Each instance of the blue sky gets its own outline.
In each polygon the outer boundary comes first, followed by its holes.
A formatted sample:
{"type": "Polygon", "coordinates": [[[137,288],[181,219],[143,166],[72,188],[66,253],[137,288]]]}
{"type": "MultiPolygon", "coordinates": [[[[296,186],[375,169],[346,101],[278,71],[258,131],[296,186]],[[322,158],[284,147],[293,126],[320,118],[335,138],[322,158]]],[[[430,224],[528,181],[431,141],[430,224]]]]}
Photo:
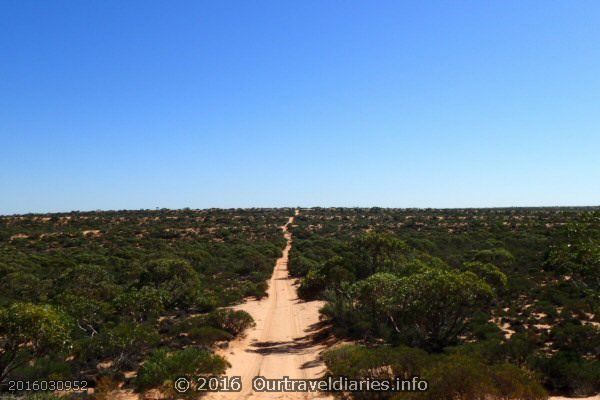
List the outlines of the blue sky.
{"type": "Polygon", "coordinates": [[[161,1],[0,1],[0,214],[54,211],[166,207],[335,206],[452,207],[481,206],[600,205],[600,3],[596,1],[272,1],[161,1]]]}

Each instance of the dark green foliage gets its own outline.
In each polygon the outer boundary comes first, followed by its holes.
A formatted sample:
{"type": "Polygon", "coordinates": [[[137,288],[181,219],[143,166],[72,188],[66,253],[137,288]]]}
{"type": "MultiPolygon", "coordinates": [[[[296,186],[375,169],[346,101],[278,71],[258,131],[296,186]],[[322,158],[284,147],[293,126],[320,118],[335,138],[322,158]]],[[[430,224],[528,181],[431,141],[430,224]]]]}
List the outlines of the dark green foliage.
{"type": "Polygon", "coordinates": [[[515,261],[514,255],[504,248],[494,248],[492,249],[488,249],[480,250],[476,251],[469,255],[469,256],[473,261],[481,263],[487,263],[500,266],[506,268],[513,264],[515,261]]]}
{"type": "Polygon", "coordinates": [[[345,265],[345,260],[340,257],[332,257],[322,265],[310,268],[302,281],[298,290],[300,296],[307,299],[320,297],[325,289],[329,288],[334,290],[340,288],[343,283],[348,282],[354,282],[356,279],[351,269],[345,265]]]}
{"type": "Polygon", "coordinates": [[[243,332],[246,329],[254,325],[252,317],[245,311],[225,309],[221,309],[205,314],[191,317],[177,323],[169,328],[171,334],[181,337],[194,344],[207,346],[219,341],[229,340],[243,332]]]}
{"type": "Polygon", "coordinates": [[[487,364],[477,358],[460,355],[452,355],[439,358],[422,371],[422,377],[428,380],[430,390],[414,397],[435,400],[484,400],[489,399],[540,400],[548,398],[546,392],[533,375],[525,370],[510,364],[503,363],[497,364],[487,364]]]}
{"type": "Polygon", "coordinates": [[[164,289],[159,289],[147,286],[144,286],[140,289],[133,288],[127,292],[123,293],[114,299],[114,306],[122,317],[122,318],[137,322],[153,321],[161,315],[165,310],[166,297],[171,297],[164,289]]]}
{"type": "Polygon", "coordinates": [[[587,215],[583,221],[569,225],[564,240],[556,241],[551,246],[545,262],[545,267],[556,275],[559,279],[564,280],[563,290],[567,290],[569,286],[584,299],[586,305],[592,313],[600,313],[600,215],[595,213],[587,215]]]}
{"type": "Polygon", "coordinates": [[[507,285],[508,280],[506,275],[497,267],[491,263],[473,262],[468,262],[463,265],[463,269],[466,271],[469,271],[482,278],[491,286],[497,290],[503,290],[507,285]]]}
{"type": "Polygon", "coordinates": [[[0,346],[0,381],[17,377],[37,377],[60,376],[64,379],[79,379],[82,372],[92,385],[103,376],[108,388],[123,382],[123,372],[137,370],[155,348],[163,346],[181,349],[191,344],[201,346],[208,351],[215,342],[228,340],[253,323],[249,315],[241,312],[226,311],[211,313],[218,308],[235,304],[247,296],[261,297],[265,295],[268,278],[284,244],[280,227],[294,211],[289,209],[214,210],[197,210],[117,211],[0,217],[0,346]],[[172,327],[188,319],[191,315],[199,315],[203,322],[174,334],[172,327]]]}
{"type": "Polygon", "coordinates": [[[167,307],[182,307],[184,308],[193,306],[201,295],[200,288],[200,278],[198,274],[187,261],[179,259],[158,259],[146,263],[140,277],[140,286],[153,288],[161,294],[157,296],[159,302],[164,302],[167,307]]]}
{"type": "Polygon", "coordinates": [[[37,305],[29,303],[14,303],[10,307],[0,310],[0,382],[14,369],[23,365],[32,359],[44,356],[59,349],[66,351],[71,340],[70,334],[71,328],[71,322],[67,316],[49,305],[37,305]]]}
{"type": "MultiPolygon", "coordinates": [[[[418,210],[414,209],[303,209],[293,228],[294,240],[289,266],[292,275],[300,279],[299,296],[328,300],[322,310],[338,336],[348,336],[374,347],[347,349],[326,357],[333,373],[355,375],[418,372],[437,384],[424,398],[542,399],[537,377],[552,393],[583,395],[598,392],[600,272],[600,213],[579,208],[418,210]]],[[[104,379],[107,389],[122,381],[123,372],[148,365],[141,387],[158,387],[172,379],[175,361],[195,361],[186,351],[202,351],[201,361],[218,368],[203,358],[215,343],[232,338],[253,323],[247,314],[219,307],[234,305],[249,296],[259,298],[266,294],[266,282],[284,244],[279,227],[293,212],[289,210],[148,210],[0,217],[0,317],[9,322],[0,324],[0,362],[5,366],[19,341],[9,377],[74,377],[82,371],[104,379]],[[49,331],[16,328],[19,317],[25,327],[54,320],[49,331]],[[150,356],[156,348],[169,347],[162,355],[150,356]],[[30,310],[17,318],[12,307],[30,310]],[[98,368],[99,361],[112,367],[98,368]]],[[[397,398],[410,399],[412,394],[398,394],[397,398]]]]}
{"type": "Polygon", "coordinates": [[[73,365],[64,359],[64,355],[48,355],[43,357],[38,357],[32,362],[23,365],[13,370],[10,375],[14,380],[27,380],[31,381],[38,380],[67,380],[76,375],[76,371],[73,370],[73,365]]]}
{"type": "Polygon", "coordinates": [[[122,367],[134,367],[132,363],[147,350],[158,344],[160,338],[155,328],[151,326],[131,323],[121,323],[113,327],[101,330],[99,334],[81,343],[81,352],[89,358],[102,359],[109,359],[113,360],[113,368],[119,369],[122,367]]]}
{"type": "Polygon", "coordinates": [[[353,260],[354,268],[356,276],[360,279],[365,278],[379,271],[393,271],[397,270],[405,259],[405,255],[408,251],[408,247],[404,242],[393,236],[385,234],[380,234],[370,233],[358,237],[351,244],[354,255],[353,260]]]}
{"type": "Polygon", "coordinates": [[[354,393],[356,399],[391,399],[474,400],[512,399],[519,400],[538,400],[546,399],[546,393],[535,376],[526,370],[504,362],[489,362],[476,356],[455,353],[440,355],[431,355],[421,350],[408,347],[397,347],[381,346],[369,348],[363,346],[347,345],[324,353],[324,361],[333,376],[345,376],[353,378],[387,378],[400,377],[407,379],[417,376],[428,381],[430,390],[422,393],[354,393]]]}
{"type": "Polygon", "coordinates": [[[461,273],[452,271],[427,268],[415,274],[401,277],[388,273],[377,273],[357,283],[330,300],[334,302],[340,302],[346,304],[335,304],[324,309],[325,314],[337,321],[341,318],[355,318],[355,321],[346,321],[349,325],[366,327],[366,331],[361,333],[367,336],[379,337],[396,342],[401,342],[434,350],[440,350],[455,341],[457,337],[465,328],[468,319],[475,311],[486,307],[493,295],[491,288],[482,280],[470,272],[461,273]],[[343,315],[335,315],[338,310],[343,315]]]}
{"type": "Polygon", "coordinates": [[[600,355],[598,319],[600,312],[600,215],[597,209],[572,208],[419,210],[415,209],[314,209],[302,210],[293,230],[295,240],[291,263],[301,281],[299,293],[304,298],[321,298],[327,301],[322,310],[336,335],[349,337],[373,345],[384,343],[417,346],[438,354],[451,354],[469,361],[463,372],[456,370],[457,376],[439,370],[436,374],[441,386],[461,377],[462,372],[473,383],[472,390],[462,394],[456,393],[455,398],[477,398],[479,392],[486,393],[492,398],[539,398],[539,390],[523,383],[536,374],[548,389],[559,394],[590,394],[598,391],[597,359],[600,355]]]}
{"type": "Polygon", "coordinates": [[[231,340],[234,336],[230,333],[226,331],[214,327],[208,326],[196,326],[198,327],[193,327],[187,332],[189,339],[201,345],[209,346],[212,345],[216,342],[227,341],[231,340]]]}
{"type": "Polygon", "coordinates": [[[326,364],[332,375],[337,376],[346,376],[354,378],[383,378],[400,377],[407,378],[421,374],[422,370],[429,362],[429,355],[423,350],[403,346],[397,347],[384,346],[372,348],[368,348],[363,346],[349,345],[345,345],[326,352],[323,357],[326,364]]]}
{"type": "Polygon", "coordinates": [[[600,357],[600,330],[591,325],[584,325],[574,322],[569,322],[556,326],[552,328],[550,337],[556,347],[560,350],[574,352],[581,355],[586,355],[590,357],[600,357]]]}
{"type": "Polygon", "coordinates": [[[537,368],[542,371],[545,377],[545,383],[551,390],[570,393],[574,395],[584,396],[596,393],[600,390],[600,361],[596,360],[585,360],[576,353],[568,351],[561,351],[550,357],[544,357],[537,360],[537,368]]]}
{"type": "Polygon", "coordinates": [[[234,336],[239,334],[248,328],[254,325],[254,320],[247,312],[240,310],[220,309],[222,310],[217,310],[207,315],[205,321],[207,325],[220,329],[229,333],[234,336]]]}
{"type": "Polygon", "coordinates": [[[214,375],[223,374],[229,365],[221,356],[211,354],[209,351],[193,348],[187,348],[183,350],[170,351],[166,349],[159,349],[153,352],[149,358],[141,367],[136,382],[136,387],[138,391],[143,391],[151,388],[163,386],[165,383],[174,381],[177,377],[186,376],[190,377],[201,374],[205,374],[214,375]]]}

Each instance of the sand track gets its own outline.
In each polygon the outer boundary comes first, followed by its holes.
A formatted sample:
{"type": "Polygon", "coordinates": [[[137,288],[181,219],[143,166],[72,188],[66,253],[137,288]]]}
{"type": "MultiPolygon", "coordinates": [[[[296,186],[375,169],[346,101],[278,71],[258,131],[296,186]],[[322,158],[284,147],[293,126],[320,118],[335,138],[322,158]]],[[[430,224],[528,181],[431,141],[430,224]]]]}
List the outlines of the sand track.
{"type": "Polygon", "coordinates": [[[259,375],[268,378],[281,378],[285,376],[292,378],[316,378],[324,375],[325,367],[320,358],[320,353],[325,349],[325,345],[316,340],[321,328],[318,309],[324,304],[319,301],[304,302],[297,297],[297,280],[290,278],[287,267],[289,254],[292,244],[292,236],[288,229],[289,225],[293,223],[295,217],[291,217],[282,228],[283,234],[287,241],[281,257],[277,261],[267,291],[268,295],[265,299],[248,301],[233,308],[246,311],[253,316],[256,326],[248,330],[243,338],[232,341],[227,349],[221,352],[233,366],[226,371],[227,376],[242,376],[242,393],[212,393],[204,398],[212,399],[323,399],[332,398],[322,394],[310,393],[261,393],[252,391],[252,379],[259,375]]]}
{"type": "MultiPolygon", "coordinates": [[[[269,399],[332,399],[334,397],[316,393],[253,393],[251,384],[253,377],[260,375],[270,378],[279,378],[286,376],[293,378],[319,378],[325,373],[325,367],[320,358],[320,353],[327,347],[316,339],[321,328],[318,309],[324,304],[320,301],[303,302],[297,297],[297,281],[289,277],[287,266],[289,253],[292,245],[292,236],[288,229],[294,220],[292,216],[282,229],[287,242],[281,257],[277,261],[269,283],[268,296],[261,300],[251,300],[232,308],[248,311],[256,321],[256,326],[248,330],[243,338],[232,341],[227,349],[220,352],[233,366],[226,371],[227,376],[241,376],[243,390],[239,393],[211,393],[203,399],[217,400],[222,399],[248,399],[252,400],[269,399]]],[[[548,400],[570,400],[564,397],[552,397],[548,400]]],[[[587,400],[600,400],[600,396],[591,396],[587,400]]]]}

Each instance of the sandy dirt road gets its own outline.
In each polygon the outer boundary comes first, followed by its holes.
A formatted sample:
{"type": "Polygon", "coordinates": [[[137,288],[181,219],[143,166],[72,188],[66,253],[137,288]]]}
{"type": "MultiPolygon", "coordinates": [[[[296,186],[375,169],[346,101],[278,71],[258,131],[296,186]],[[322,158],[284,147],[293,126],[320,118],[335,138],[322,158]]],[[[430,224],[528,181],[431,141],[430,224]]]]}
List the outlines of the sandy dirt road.
{"type": "MultiPolygon", "coordinates": [[[[256,321],[256,326],[248,330],[243,338],[232,341],[227,349],[219,351],[232,365],[226,372],[227,377],[241,376],[243,391],[231,393],[210,393],[201,399],[219,400],[302,399],[314,399],[333,400],[332,396],[315,393],[257,393],[252,391],[251,382],[254,377],[260,375],[270,378],[279,378],[286,376],[293,378],[316,378],[322,376],[326,369],[319,355],[326,347],[320,340],[314,340],[320,329],[318,309],[324,304],[320,301],[304,302],[298,299],[295,280],[289,277],[287,268],[288,256],[292,243],[292,238],[287,227],[293,223],[293,216],[282,229],[287,242],[281,258],[278,259],[269,283],[268,297],[258,301],[248,301],[232,308],[248,311],[256,321]]],[[[138,400],[140,396],[129,391],[112,392],[112,400],[138,400]]],[[[577,399],[580,400],[600,400],[600,395],[577,399]]],[[[549,400],[574,400],[566,397],[550,397],[549,400]]]]}
{"type": "MultiPolygon", "coordinates": [[[[256,326],[248,330],[245,337],[230,342],[229,348],[219,352],[233,365],[226,372],[227,377],[242,376],[242,391],[233,393],[211,393],[202,399],[219,400],[248,399],[252,400],[269,399],[316,399],[331,400],[334,398],[321,393],[261,393],[252,391],[252,378],[260,375],[269,378],[279,378],[286,376],[293,378],[319,378],[325,373],[325,367],[320,358],[320,353],[327,347],[313,337],[318,334],[320,327],[318,310],[324,303],[319,301],[305,302],[298,299],[295,280],[289,277],[287,268],[289,251],[292,245],[292,237],[287,228],[293,223],[293,216],[282,228],[287,244],[276,264],[274,271],[269,283],[268,297],[258,301],[248,301],[233,308],[248,311],[256,321],[256,326]]],[[[563,397],[552,397],[548,400],[571,400],[563,397]]],[[[600,400],[600,396],[593,396],[582,400],[600,400]]]]}
{"type": "Polygon", "coordinates": [[[231,342],[228,348],[220,352],[233,366],[226,371],[227,376],[242,376],[242,391],[238,393],[212,393],[205,397],[212,400],[223,399],[331,399],[332,397],[317,393],[273,393],[253,392],[252,387],[252,379],[256,376],[263,376],[267,378],[281,378],[285,376],[292,378],[316,378],[322,376],[325,371],[324,365],[319,356],[326,346],[315,339],[320,329],[318,309],[324,304],[319,301],[304,302],[298,299],[295,279],[290,278],[287,269],[288,257],[292,244],[292,236],[288,229],[295,217],[291,217],[282,228],[283,234],[287,241],[281,257],[277,261],[269,284],[268,297],[257,301],[248,301],[233,308],[246,311],[253,316],[257,325],[247,331],[245,337],[231,342]]]}

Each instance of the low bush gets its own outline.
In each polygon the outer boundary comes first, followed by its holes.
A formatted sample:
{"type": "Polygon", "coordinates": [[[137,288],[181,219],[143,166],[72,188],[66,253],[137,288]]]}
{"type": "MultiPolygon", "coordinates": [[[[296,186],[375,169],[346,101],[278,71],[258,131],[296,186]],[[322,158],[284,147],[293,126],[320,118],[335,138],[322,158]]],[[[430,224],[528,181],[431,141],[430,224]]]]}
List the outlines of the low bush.
{"type": "Polygon", "coordinates": [[[207,351],[195,348],[187,348],[182,350],[170,351],[167,349],[159,349],[154,351],[146,362],[141,367],[135,382],[137,391],[144,391],[153,388],[162,386],[180,376],[187,376],[201,374],[223,374],[229,365],[227,361],[220,356],[212,354],[207,351]]]}
{"type": "Polygon", "coordinates": [[[188,332],[188,338],[196,343],[201,345],[210,346],[216,342],[223,341],[228,341],[232,339],[233,335],[223,330],[209,326],[197,326],[191,328],[188,332]]]}
{"type": "Polygon", "coordinates": [[[324,360],[332,376],[345,376],[353,378],[390,378],[397,377],[408,379],[417,376],[428,381],[428,391],[413,393],[353,393],[354,399],[387,399],[406,400],[410,399],[437,400],[540,400],[547,398],[547,394],[534,374],[517,366],[503,362],[495,363],[477,355],[477,348],[473,347],[469,353],[455,352],[440,354],[429,354],[422,350],[403,346],[396,347],[384,346],[370,348],[356,345],[347,345],[324,353],[324,360]]]}
{"type": "Polygon", "coordinates": [[[600,391],[600,361],[596,360],[585,360],[575,353],[568,351],[560,351],[549,358],[541,358],[537,360],[536,366],[544,373],[546,385],[553,391],[579,396],[591,395],[600,391]]]}
{"type": "Polygon", "coordinates": [[[375,348],[368,348],[363,346],[347,345],[329,351],[325,353],[323,358],[330,372],[336,376],[346,376],[354,378],[381,378],[397,376],[406,378],[419,375],[428,361],[428,354],[422,350],[403,346],[397,347],[384,346],[375,348]]]}
{"type": "Polygon", "coordinates": [[[226,331],[232,335],[236,336],[243,332],[246,329],[255,325],[254,320],[250,314],[242,310],[220,309],[206,315],[205,320],[206,325],[211,326],[226,331]]]}
{"type": "MultiPolygon", "coordinates": [[[[547,394],[535,377],[526,371],[513,365],[504,363],[488,365],[476,357],[455,354],[441,357],[428,368],[424,370],[422,375],[429,383],[429,391],[417,394],[413,398],[432,400],[488,400],[497,399],[507,400],[511,399],[518,400],[541,400],[547,398],[547,394]]],[[[399,395],[398,399],[406,398],[399,395]]]]}

